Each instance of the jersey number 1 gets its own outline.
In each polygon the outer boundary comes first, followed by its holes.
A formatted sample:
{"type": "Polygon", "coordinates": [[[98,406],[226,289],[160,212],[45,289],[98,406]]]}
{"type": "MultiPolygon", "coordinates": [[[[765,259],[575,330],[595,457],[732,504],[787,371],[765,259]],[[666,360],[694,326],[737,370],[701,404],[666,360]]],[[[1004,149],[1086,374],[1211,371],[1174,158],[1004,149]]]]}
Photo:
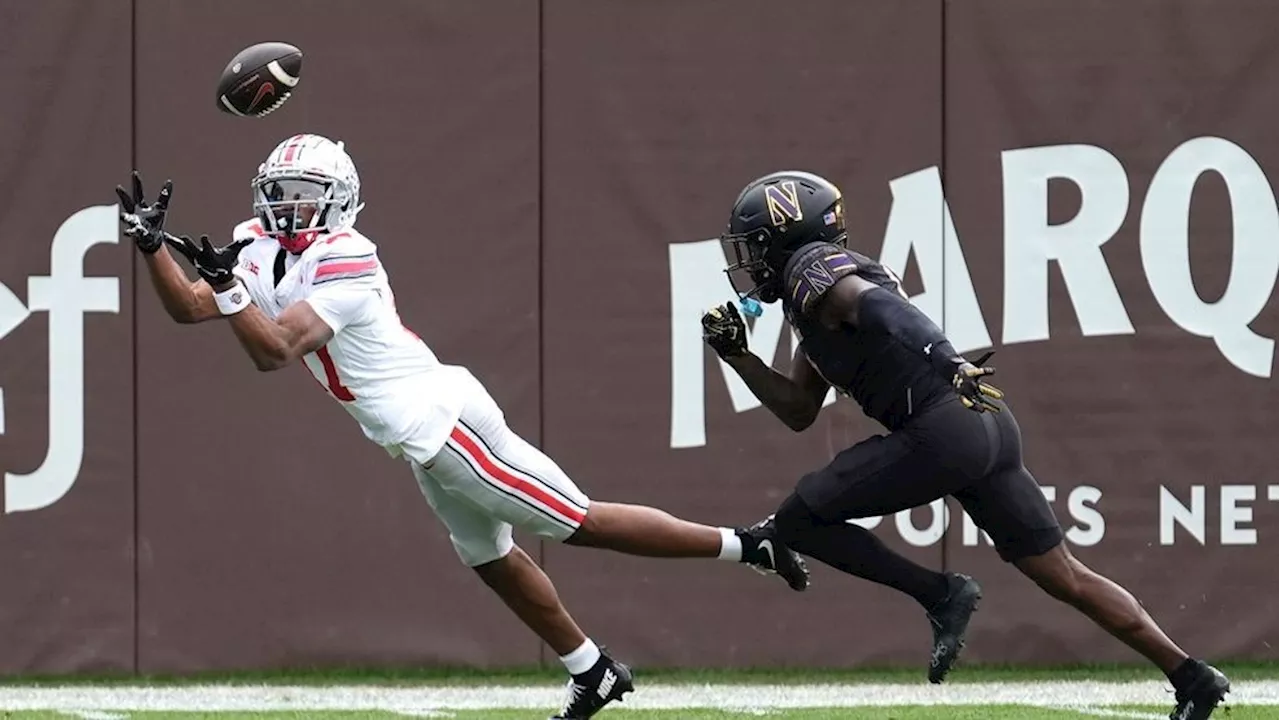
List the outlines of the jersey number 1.
{"type": "Polygon", "coordinates": [[[341,382],[330,354],[327,347],[322,347],[315,351],[317,356],[321,362],[326,376],[328,392],[340,400],[349,402],[355,400],[354,395],[341,382]]]}

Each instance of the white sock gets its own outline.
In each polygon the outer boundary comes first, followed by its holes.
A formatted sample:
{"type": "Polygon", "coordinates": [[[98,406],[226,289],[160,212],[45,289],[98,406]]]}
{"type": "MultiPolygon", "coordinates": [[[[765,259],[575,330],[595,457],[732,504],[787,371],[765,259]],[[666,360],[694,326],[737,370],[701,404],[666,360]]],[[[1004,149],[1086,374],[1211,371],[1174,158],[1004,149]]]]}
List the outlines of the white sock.
{"type": "Polygon", "coordinates": [[[743,553],[742,542],[733,529],[723,527],[719,528],[721,535],[721,548],[718,558],[732,562],[741,562],[743,553]]]}
{"type": "Polygon", "coordinates": [[[599,660],[601,656],[599,648],[589,637],[581,646],[568,654],[559,658],[571,675],[579,675],[591,669],[599,660]]]}

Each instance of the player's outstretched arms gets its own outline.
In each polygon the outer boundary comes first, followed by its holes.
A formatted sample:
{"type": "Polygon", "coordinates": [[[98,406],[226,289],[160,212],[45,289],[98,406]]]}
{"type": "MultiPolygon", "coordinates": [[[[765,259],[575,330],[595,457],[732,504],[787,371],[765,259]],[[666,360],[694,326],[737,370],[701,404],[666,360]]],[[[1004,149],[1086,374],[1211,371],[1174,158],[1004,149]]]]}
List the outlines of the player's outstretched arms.
{"type": "Polygon", "coordinates": [[[249,305],[229,318],[233,331],[259,371],[274,371],[289,365],[304,355],[314,352],[325,345],[333,336],[333,330],[316,312],[307,301],[292,304],[273,321],[254,305],[249,305]]]}
{"type": "Polygon", "coordinates": [[[758,357],[748,351],[745,324],[734,305],[729,303],[708,311],[702,318],[704,340],[728,364],[735,369],[756,397],[777,417],[792,430],[799,432],[811,426],[820,410],[828,385],[799,352],[793,360],[790,375],[785,375],[768,366],[758,357]]]}
{"type": "Polygon", "coordinates": [[[138,249],[144,256],[152,282],[165,309],[174,320],[181,323],[196,323],[219,316],[211,288],[199,281],[192,283],[164,246],[164,224],[173,190],[172,181],[166,182],[154,202],[146,203],[139,173],[135,170],[132,174],[131,193],[118,185],[115,190],[119,201],[119,214],[125,235],[133,238],[138,249]]]}
{"type": "MultiPolygon", "coordinates": [[[[304,355],[316,351],[331,339],[339,324],[337,320],[325,321],[317,312],[313,303],[320,303],[322,298],[294,303],[273,320],[252,304],[248,291],[234,273],[240,251],[253,241],[247,237],[221,247],[213,246],[205,235],[197,243],[187,236],[175,238],[167,235],[164,240],[193,264],[205,284],[210,288],[217,313],[227,317],[237,338],[259,371],[272,371],[287,366],[304,355]]],[[[319,307],[337,306],[341,310],[342,302],[321,303],[319,307]]],[[[338,300],[345,300],[346,296],[340,295],[338,300]]],[[[329,314],[341,315],[340,310],[329,314]]]]}
{"type": "Polygon", "coordinates": [[[220,317],[212,288],[202,280],[190,281],[177,263],[163,246],[156,252],[144,256],[152,283],[166,311],[176,322],[185,324],[202,322],[220,317]]]}

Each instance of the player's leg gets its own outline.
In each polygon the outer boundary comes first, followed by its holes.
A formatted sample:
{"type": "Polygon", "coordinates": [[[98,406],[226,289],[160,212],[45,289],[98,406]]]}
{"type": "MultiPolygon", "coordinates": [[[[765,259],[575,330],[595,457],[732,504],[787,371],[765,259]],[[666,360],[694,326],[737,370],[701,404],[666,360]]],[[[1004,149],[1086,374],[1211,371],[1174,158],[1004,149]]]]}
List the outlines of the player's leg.
{"type": "MultiPolygon", "coordinates": [[[[542,570],[520,547],[516,546],[502,558],[474,567],[475,572],[503,601],[521,621],[543,640],[562,658],[587,645],[588,639],[562,605],[554,585],[542,570]]],[[[581,672],[590,667],[592,662],[576,671],[581,672]]],[[[571,673],[575,668],[569,667],[571,673]]]]}
{"type": "Polygon", "coordinates": [[[470,405],[439,455],[467,464],[474,471],[471,477],[461,478],[448,490],[465,495],[495,516],[519,528],[568,544],[614,550],[634,555],[669,558],[717,558],[780,573],[793,589],[802,590],[808,586],[808,572],[798,555],[772,539],[772,527],[742,528],[715,527],[686,521],[651,507],[590,501],[554,461],[510,430],[495,403],[481,399],[470,405]]]}
{"type": "Polygon", "coordinates": [[[1208,664],[1189,657],[1164,632],[1130,592],[1118,584],[1087,567],[1066,548],[1056,524],[1049,526],[1053,513],[1031,474],[1018,466],[994,475],[988,484],[958,496],[977,524],[990,534],[1002,558],[1011,563],[1050,595],[1085,614],[1103,629],[1151,661],[1166,674],[1175,688],[1178,707],[1173,717],[1201,720],[1208,717],[1230,688],[1228,679],[1208,664]]]}
{"type": "Polygon", "coordinates": [[[460,559],[480,577],[522,622],[555,651],[571,676],[568,701],[558,717],[573,720],[589,717],[607,704],[634,689],[630,669],[607,655],[579,627],[564,607],[552,582],[542,569],[513,542],[511,525],[491,515],[465,497],[450,492],[446,487],[456,478],[473,472],[469,466],[449,456],[441,456],[432,461],[429,471],[416,462],[411,462],[419,487],[438,517],[450,532],[450,538],[460,559]]]}
{"type": "MultiPolygon", "coordinates": [[[[802,477],[794,495],[782,503],[774,518],[780,539],[794,550],[847,573],[899,590],[913,597],[924,609],[933,631],[929,673],[931,682],[941,682],[958,658],[970,618],[982,593],[974,579],[957,573],[942,573],[919,565],[891,549],[865,528],[847,523],[847,519],[888,515],[932,502],[968,482],[967,477],[955,468],[939,464],[933,451],[939,432],[935,425],[947,425],[957,418],[963,423],[974,420],[966,415],[943,413],[922,417],[908,430],[870,438],[838,454],[826,467],[802,477]]],[[[968,429],[975,437],[963,437],[958,453],[987,456],[986,436],[979,425],[968,429]]]]}
{"type": "Polygon", "coordinates": [[[1020,431],[1012,414],[1007,412],[995,417],[1002,438],[998,470],[980,482],[955,495],[978,526],[988,533],[1002,558],[1019,569],[1053,597],[1081,611],[1102,628],[1151,661],[1167,675],[1176,689],[1181,718],[1207,718],[1229,687],[1228,680],[1215,669],[1189,657],[1161,629],[1132,594],[1122,586],[1088,568],[1065,547],[1059,522],[1034,478],[1022,463],[1020,431]]]}
{"type": "Polygon", "coordinates": [[[1169,638],[1131,593],[1117,583],[1087,567],[1061,544],[1047,552],[1014,560],[1015,566],[1034,581],[1051,596],[1077,609],[1115,637],[1147,658],[1164,672],[1175,689],[1177,706],[1172,717],[1189,720],[1207,719],[1231,687],[1229,680],[1218,670],[1200,660],[1191,658],[1169,638]]]}
{"type": "Polygon", "coordinates": [[[776,537],[776,531],[771,523],[761,523],[749,528],[710,527],[677,518],[666,512],[652,507],[595,501],[577,531],[563,541],[567,544],[611,550],[638,556],[673,558],[711,558],[744,563],[765,574],[779,574],[793,590],[802,591],[808,587],[809,575],[806,565],[796,552],[776,537]]]}
{"type": "Polygon", "coordinates": [[[443,488],[436,478],[440,474],[467,470],[451,467],[452,463],[446,459],[426,471],[416,463],[411,463],[420,489],[437,516],[449,531],[451,541],[459,558],[481,578],[527,626],[562,657],[583,645],[587,638],[561,604],[554,586],[542,570],[514,543],[511,525],[493,517],[463,498],[454,496],[443,488]]]}
{"type": "Polygon", "coordinates": [[[1042,554],[1015,559],[1013,564],[1051,596],[1083,612],[1102,628],[1147,658],[1167,674],[1172,674],[1189,656],[1168,638],[1133,595],[1124,588],[1087,567],[1060,542],[1056,547],[1042,554]]]}
{"type": "Polygon", "coordinates": [[[575,532],[564,540],[566,544],[606,549],[638,556],[666,558],[717,558],[726,550],[726,534],[731,530],[703,525],[680,519],[661,509],[638,505],[593,501],[589,511],[575,532]]]}
{"type": "Polygon", "coordinates": [[[798,495],[793,493],[778,508],[774,520],[780,538],[793,550],[848,574],[895,589],[910,596],[928,610],[947,598],[951,586],[946,575],[918,564],[888,547],[873,533],[865,528],[839,520],[832,521],[818,517],[798,495]]]}

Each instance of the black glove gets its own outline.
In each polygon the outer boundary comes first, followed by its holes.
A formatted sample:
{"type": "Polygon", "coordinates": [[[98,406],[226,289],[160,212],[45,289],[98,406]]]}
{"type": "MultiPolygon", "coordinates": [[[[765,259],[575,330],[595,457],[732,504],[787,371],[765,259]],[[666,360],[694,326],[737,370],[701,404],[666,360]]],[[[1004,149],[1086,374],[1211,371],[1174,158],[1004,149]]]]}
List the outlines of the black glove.
{"type": "Polygon", "coordinates": [[[202,279],[216,290],[221,290],[236,282],[233,270],[237,263],[238,255],[243,248],[254,241],[250,238],[235,241],[225,247],[215,247],[211,244],[207,235],[202,235],[199,244],[192,241],[190,237],[185,235],[175,239],[171,236],[164,237],[173,248],[187,258],[195,268],[202,279]]]}
{"type": "Polygon", "coordinates": [[[747,343],[746,325],[733,303],[726,304],[713,308],[702,316],[703,340],[723,359],[748,354],[747,343]]]}
{"type": "Polygon", "coordinates": [[[958,363],[953,380],[953,386],[965,407],[980,412],[990,411],[1000,412],[1000,407],[987,398],[999,400],[1004,397],[1003,392],[991,385],[982,381],[981,378],[995,374],[994,368],[984,366],[994,352],[989,352],[977,360],[976,364],[965,361],[958,363]]]}
{"type": "Polygon", "coordinates": [[[154,254],[163,244],[163,228],[168,207],[172,193],[172,181],[166,181],[154,204],[146,204],[143,200],[143,189],[139,174],[136,170],[132,174],[132,197],[120,185],[115,188],[121,205],[120,219],[125,228],[124,233],[133,238],[140,251],[146,254],[154,254]]]}

